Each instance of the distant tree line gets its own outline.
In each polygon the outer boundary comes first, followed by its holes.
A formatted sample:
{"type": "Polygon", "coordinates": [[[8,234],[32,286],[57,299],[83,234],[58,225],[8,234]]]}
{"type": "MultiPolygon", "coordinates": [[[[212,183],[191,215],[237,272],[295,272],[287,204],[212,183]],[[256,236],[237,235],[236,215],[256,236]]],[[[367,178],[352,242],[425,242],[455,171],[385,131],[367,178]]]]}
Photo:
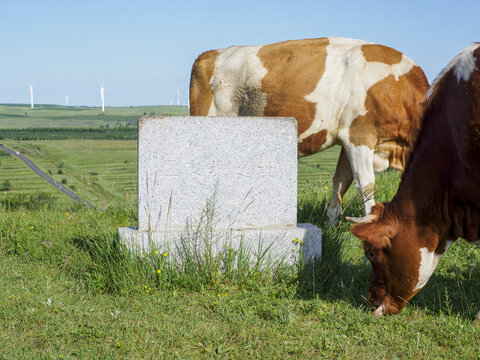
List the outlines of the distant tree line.
{"type": "Polygon", "coordinates": [[[36,128],[14,129],[2,129],[0,132],[0,139],[27,140],[59,140],[72,139],[125,140],[133,140],[137,139],[137,129],[132,127],[111,127],[107,128],[36,128]]]}

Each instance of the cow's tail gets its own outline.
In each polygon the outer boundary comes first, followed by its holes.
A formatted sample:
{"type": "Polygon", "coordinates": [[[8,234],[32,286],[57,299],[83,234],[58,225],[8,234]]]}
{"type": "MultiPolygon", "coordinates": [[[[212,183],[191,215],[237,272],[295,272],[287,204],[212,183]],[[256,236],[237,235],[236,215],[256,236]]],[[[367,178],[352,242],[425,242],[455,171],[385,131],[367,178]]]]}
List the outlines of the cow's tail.
{"type": "Polygon", "coordinates": [[[205,116],[208,114],[213,98],[213,93],[210,86],[210,81],[213,75],[215,68],[215,62],[219,52],[214,50],[203,53],[199,56],[194,63],[191,71],[190,88],[190,115],[195,116],[205,116]]]}

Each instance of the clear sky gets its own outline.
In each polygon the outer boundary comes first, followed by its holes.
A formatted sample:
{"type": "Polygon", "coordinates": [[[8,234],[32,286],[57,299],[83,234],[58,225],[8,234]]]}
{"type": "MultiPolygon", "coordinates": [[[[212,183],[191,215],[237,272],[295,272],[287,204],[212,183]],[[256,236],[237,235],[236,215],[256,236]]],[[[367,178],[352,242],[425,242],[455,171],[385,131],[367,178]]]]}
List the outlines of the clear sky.
{"type": "Polygon", "coordinates": [[[65,104],[65,96],[69,96],[70,105],[100,106],[100,86],[104,82],[106,106],[159,105],[177,102],[176,87],[181,91],[181,104],[185,105],[191,67],[196,57],[203,51],[237,45],[257,45],[292,39],[311,38],[335,35],[372,41],[389,46],[403,52],[423,68],[430,82],[454,55],[474,41],[480,41],[480,0],[442,0],[362,1],[332,0],[328,1],[278,0],[193,1],[107,0],[0,0],[0,103],[29,103],[28,83],[34,84],[35,103],[65,104]]]}

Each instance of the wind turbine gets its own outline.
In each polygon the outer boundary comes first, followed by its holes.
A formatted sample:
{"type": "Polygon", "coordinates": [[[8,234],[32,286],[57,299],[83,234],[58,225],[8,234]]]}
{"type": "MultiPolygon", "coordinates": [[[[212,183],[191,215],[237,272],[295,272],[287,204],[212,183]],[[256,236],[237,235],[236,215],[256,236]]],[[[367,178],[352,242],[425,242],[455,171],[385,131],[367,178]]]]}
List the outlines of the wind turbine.
{"type": "Polygon", "coordinates": [[[65,99],[66,106],[68,107],[69,105],[69,96],[67,95],[65,99]]]}
{"type": "Polygon", "coordinates": [[[102,112],[104,112],[104,92],[103,81],[100,89],[101,98],[102,108],[102,112]]]}
{"type": "Polygon", "coordinates": [[[180,94],[178,86],[177,89],[177,105],[180,105],[180,94]]]}
{"type": "Polygon", "coordinates": [[[30,98],[31,107],[33,110],[34,105],[33,94],[33,85],[31,84],[29,84],[30,98]]]}

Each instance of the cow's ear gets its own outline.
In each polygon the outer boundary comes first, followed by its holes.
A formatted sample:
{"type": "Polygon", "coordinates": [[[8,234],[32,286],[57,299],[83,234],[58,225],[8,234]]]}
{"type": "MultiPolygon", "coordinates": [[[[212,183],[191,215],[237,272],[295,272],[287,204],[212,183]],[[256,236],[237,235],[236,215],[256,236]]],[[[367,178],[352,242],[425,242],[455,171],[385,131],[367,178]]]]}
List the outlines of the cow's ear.
{"type": "Polygon", "coordinates": [[[390,246],[389,227],[381,222],[375,221],[374,222],[361,224],[356,224],[351,227],[351,233],[361,240],[370,244],[376,248],[382,248],[390,246]]]}

